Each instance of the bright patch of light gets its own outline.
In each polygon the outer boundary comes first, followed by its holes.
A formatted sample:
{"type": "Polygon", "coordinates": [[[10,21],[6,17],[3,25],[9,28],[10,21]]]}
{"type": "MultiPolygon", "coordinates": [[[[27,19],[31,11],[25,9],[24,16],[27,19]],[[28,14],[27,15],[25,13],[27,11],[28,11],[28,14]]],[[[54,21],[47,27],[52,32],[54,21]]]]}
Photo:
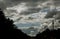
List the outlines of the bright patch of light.
{"type": "Polygon", "coordinates": [[[21,3],[21,5],[19,5],[16,7],[19,14],[21,11],[25,11],[29,8],[26,7],[26,3],[21,3]]]}

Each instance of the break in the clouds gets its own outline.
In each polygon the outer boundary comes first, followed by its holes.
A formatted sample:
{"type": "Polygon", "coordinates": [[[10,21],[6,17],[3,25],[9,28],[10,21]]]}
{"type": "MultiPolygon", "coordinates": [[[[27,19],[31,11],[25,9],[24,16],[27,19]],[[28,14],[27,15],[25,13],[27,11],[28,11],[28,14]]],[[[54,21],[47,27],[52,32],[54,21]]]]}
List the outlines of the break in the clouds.
{"type": "Polygon", "coordinates": [[[17,26],[22,27],[29,27],[36,26],[40,26],[40,22],[35,22],[31,23],[30,22],[26,23],[18,23],[17,26]]]}

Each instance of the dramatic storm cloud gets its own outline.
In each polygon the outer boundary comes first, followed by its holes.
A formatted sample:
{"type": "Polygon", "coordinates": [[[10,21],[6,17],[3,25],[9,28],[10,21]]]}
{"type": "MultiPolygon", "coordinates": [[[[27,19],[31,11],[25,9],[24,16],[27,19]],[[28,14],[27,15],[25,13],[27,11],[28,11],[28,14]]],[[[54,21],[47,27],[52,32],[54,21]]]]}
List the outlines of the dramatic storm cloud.
{"type": "MultiPolygon", "coordinates": [[[[56,12],[54,11],[49,12],[50,6],[52,4],[51,1],[43,0],[0,0],[0,8],[2,8],[4,10],[6,17],[10,17],[9,18],[14,20],[14,24],[15,24],[19,27],[25,27],[25,29],[27,25],[28,27],[31,26],[37,27],[41,28],[42,26],[41,25],[45,23],[45,21],[49,22],[50,24],[49,20],[45,19],[46,18],[52,18],[55,14],[57,19],[58,16],[59,18],[58,14],[54,13],[56,12]],[[50,4],[49,5],[49,3],[50,3],[50,4]],[[47,15],[46,16],[46,14],[47,14],[47,15]],[[44,19],[44,17],[45,17],[45,18],[44,19]]],[[[43,27],[44,27],[44,26],[43,25],[43,27]]],[[[40,30],[40,29],[39,28],[39,30],[40,30]]],[[[34,31],[34,33],[35,33],[35,32],[34,31]]]]}
{"type": "Polygon", "coordinates": [[[6,6],[4,1],[2,0],[0,0],[0,8],[2,9],[4,9],[8,6],[6,6]]]}
{"type": "Polygon", "coordinates": [[[46,16],[44,17],[47,18],[53,18],[54,14],[55,16],[57,12],[54,10],[49,12],[48,12],[46,16]]]}
{"type": "Polygon", "coordinates": [[[14,6],[22,2],[27,2],[30,3],[28,2],[32,3],[29,5],[32,5],[34,3],[42,1],[42,2],[47,0],[0,0],[0,4],[1,8],[4,8],[14,6]]]}
{"type": "Polygon", "coordinates": [[[58,13],[57,11],[57,15],[56,13],[55,19],[60,19],[60,11],[58,13]]]}
{"type": "Polygon", "coordinates": [[[46,16],[44,17],[47,18],[51,18],[60,19],[60,11],[56,11],[58,10],[55,11],[55,10],[49,12],[48,12],[46,16]]]}

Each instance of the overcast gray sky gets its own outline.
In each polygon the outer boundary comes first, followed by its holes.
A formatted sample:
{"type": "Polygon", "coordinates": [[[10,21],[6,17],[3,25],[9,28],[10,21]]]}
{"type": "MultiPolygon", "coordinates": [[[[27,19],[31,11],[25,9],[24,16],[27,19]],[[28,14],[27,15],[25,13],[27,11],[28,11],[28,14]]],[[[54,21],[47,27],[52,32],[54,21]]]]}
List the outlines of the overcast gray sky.
{"type": "Polygon", "coordinates": [[[14,6],[22,2],[28,2],[28,5],[32,5],[31,6],[35,4],[36,2],[45,1],[47,0],[0,0],[0,7],[4,9],[7,7],[14,6]]]}

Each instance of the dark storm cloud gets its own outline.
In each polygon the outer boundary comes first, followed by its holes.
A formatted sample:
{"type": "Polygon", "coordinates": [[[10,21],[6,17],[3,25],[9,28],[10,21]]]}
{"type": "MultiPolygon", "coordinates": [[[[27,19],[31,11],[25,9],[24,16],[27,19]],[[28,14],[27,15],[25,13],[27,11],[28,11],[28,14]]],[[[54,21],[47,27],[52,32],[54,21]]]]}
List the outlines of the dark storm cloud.
{"type": "Polygon", "coordinates": [[[53,16],[55,15],[54,19],[55,18],[56,19],[60,19],[60,11],[55,11],[47,13],[48,14],[44,17],[46,18],[53,18],[53,16]]]}
{"type": "Polygon", "coordinates": [[[54,0],[54,4],[57,6],[60,6],[60,0],[54,0]]]}
{"type": "Polygon", "coordinates": [[[20,17],[13,22],[16,22],[20,21],[20,20],[24,17],[20,17]]]}
{"type": "Polygon", "coordinates": [[[45,17],[46,18],[53,18],[54,14],[55,16],[57,12],[55,11],[51,11],[50,13],[49,11],[45,17]]]}
{"type": "Polygon", "coordinates": [[[32,1],[30,2],[34,1],[32,2],[43,1],[47,1],[45,0],[4,0],[7,1],[16,2],[20,1],[21,2],[29,2],[32,1]]]}
{"type": "Polygon", "coordinates": [[[60,0],[53,0],[56,1],[60,1],[60,0]]]}
{"type": "Polygon", "coordinates": [[[4,10],[5,9],[7,8],[5,7],[9,7],[17,5],[19,2],[18,0],[17,1],[11,0],[2,0],[4,1],[0,1],[0,8],[4,10]]]}
{"type": "MultiPolygon", "coordinates": [[[[35,3],[39,1],[47,1],[45,0],[4,0],[1,2],[0,0],[0,7],[4,9],[4,8],[14,6],[22,2],[31,2],[35,3]]],[[[31,4],[30,3],[30,5],[31,5],[31,4]]]]}
{"type": "Polygon", "coordinates": [[[26,11],[20,13],[20,15],[27,15],[35,13],[37,13],[42,9],[40,8],[31,8],[26,11]]]}
{"type": "Polygon", "coordinates": [[[0,1],[0,7],[2,10],[6,8],[6,6],[4,2],[5,1],[0,1]]]}
{"type": "Polygon", "coordinates": [[[60,11],[58,11],[55,17],[55,19],[60,19],[60,11]]]}
{"type": "Polygon", "coordinates": [[[4,0],[7,6],[13,6],[18,4],[22,2],[30,2],[30,5],[32,5],[32,4],[37,2],[40,1],[47,1],[45,0],[4,0]],[[32,3],[31,4],[31,2],[32,2],[32,3]]]}
{"type": "Polygon", "coordinates": [[[36,3],[34,2],[27,2],[26,6],[30,7],[28,6],[30,6],[34,7],[38,5],[36,1],[36,3]]]}

